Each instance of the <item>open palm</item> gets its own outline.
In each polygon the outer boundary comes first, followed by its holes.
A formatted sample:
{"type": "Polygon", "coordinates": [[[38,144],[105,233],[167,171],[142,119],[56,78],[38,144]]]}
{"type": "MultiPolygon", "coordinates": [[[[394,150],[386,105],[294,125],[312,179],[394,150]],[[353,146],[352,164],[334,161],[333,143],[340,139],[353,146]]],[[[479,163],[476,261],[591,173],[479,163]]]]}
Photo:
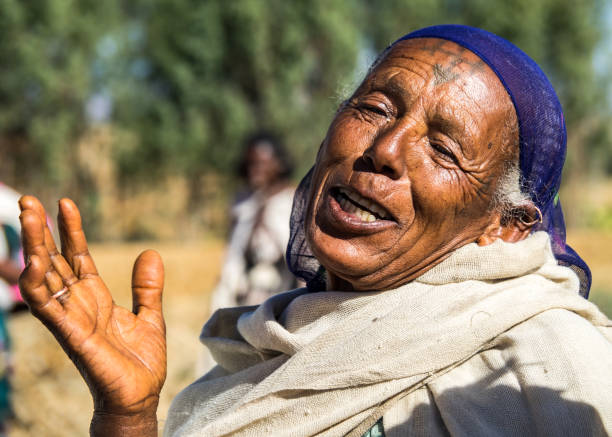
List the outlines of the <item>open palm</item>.
{"type": "Polygon", "coordinates": [[[57,249],[45,221],[46,214],[40,202],[32,196],[24,196],[20,201],[23,245],[27,265],[20,279],[21,291],[33,314],[42,321],[53,334],[84,377],[92,394],[96,411],[111,414],[129,415],[156,408],[166,374],[166,356],[165,327],[162,314],[161,299],[163,284],[163,266],[160,256],[155,251],[145,251],[137,259],[134,265],[132,280],[133,307],[132,312],[115,304],[109,291],[97,272],[93,259],[89,254],[79,212],[75,204],[67,199],[60,200],[58,220],[61,244],[61,254],[57,249]]]}

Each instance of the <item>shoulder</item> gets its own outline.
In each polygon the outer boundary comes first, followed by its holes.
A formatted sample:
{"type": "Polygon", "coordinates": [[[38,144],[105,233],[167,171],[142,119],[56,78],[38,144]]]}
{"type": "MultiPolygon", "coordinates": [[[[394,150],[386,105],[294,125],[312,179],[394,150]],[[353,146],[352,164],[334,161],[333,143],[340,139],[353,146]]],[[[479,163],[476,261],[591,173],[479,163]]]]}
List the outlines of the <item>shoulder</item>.
{"type": "Polygon", "coordinates": [[[561,309],[553,309],[541,313],[515,327],[500,337],[500,352],[507,362],[512,364],[512,371],[527,389],[534,386],[551,388],[559,391],[563,398],[574,401],[587,401],[592,405],[598,404],[606,407],[608,412],[612,411],[612,399],[609,395],[612,390],[612,344],[610,340],[611,326],[595,326],[588,320],[573,312],[561,309]]]}
{"type": "Polygon", "coordinates": [[[279,208],[289,208],[292,206],[295,189],[293,186],[287,186],[267,198],[267,204],[279,208]]]}
{"type": "Polygon", "coordinates": [[[429,387],[446,424],[455,431],[468,430],[474,427],[490,431],[504,429],[515,430],[518,435],[606,435],[606,430],[612,433],[612,399],[609,394],[612,390],[612,345],[604,332],[607,328],[597,327],[576,313],[560,309],[553,309],[541,313],[517,325],[497,338],[495,346],[476,355],[466,362],[434,381],[429,387]]]}
{"type": "MultiPolygon", "coordinates": [[[[575,312],[562,309],[552,309],[543,312],[517,325],[498,338],[501,344],[506,346],[506,353],[520,361],[537,353],[542,362],[550,363],[551,366],[564,366],[574,368],[583,366],[594,371],[601,367],[605,368],[609,371],[612,367],[612,344],[610,336],[612,329],[612,322],[608,321],[607,325],[596,326],[590,321],[575,312]]],[[[586,372],[580,369],[579,376],[582,381],[586,372]]]]}
{"type": "Polygon", "coordinates": [[[287,234],[284,238],[288,239],[289,225],[289,219],[291,214],[293,203],[293,196],[294,192],[292,187],[287,187],[267,198],[264,214],[264,219],[267,225],[270,229],[278,232],[282,231],[287,234]]]}

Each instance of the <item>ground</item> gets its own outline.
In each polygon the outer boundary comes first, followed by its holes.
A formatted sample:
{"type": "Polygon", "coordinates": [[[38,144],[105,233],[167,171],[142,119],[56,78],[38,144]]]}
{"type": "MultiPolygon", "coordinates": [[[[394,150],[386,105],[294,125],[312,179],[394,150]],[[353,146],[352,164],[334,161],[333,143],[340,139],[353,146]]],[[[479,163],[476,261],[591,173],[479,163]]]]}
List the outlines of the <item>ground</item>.
{"type": "MultiPolygon", "coordinates": [[[[97,263],[100,273],[113,293],[117,304],[131,307],[130,286],[131,265],[138,253],[147,248],[154,248],[162,254],[166,268],[166,285],[164,301],[168,335],[168,377],[163,391],[158,415],[161,427],[172,398],[197,376],[197,360],[201,356],[202,347],[198,340],[199,331],[208,314],[209,294],[218,276],[223,254],[223,243],[215,238],[200,242],[175,244],[153,243],[93,245],[91,251],[97,263]]],[[[14,343],[15,391],[14,402],[17,419],[10,434],[15,437],[31,436],[66,437],[87,435],[92,406],[88,391],[77,372],[52,337],[38,321],[25,312],[10,319],[9,326],[14,343]]],[[[592,267],[594,280],[591,299],[604,308],[608,315],[612,315],[612,260],[610,256],[612,244],[612,233],[598,233],[590,231],[569,232],[568,240],[592,267]]]]}

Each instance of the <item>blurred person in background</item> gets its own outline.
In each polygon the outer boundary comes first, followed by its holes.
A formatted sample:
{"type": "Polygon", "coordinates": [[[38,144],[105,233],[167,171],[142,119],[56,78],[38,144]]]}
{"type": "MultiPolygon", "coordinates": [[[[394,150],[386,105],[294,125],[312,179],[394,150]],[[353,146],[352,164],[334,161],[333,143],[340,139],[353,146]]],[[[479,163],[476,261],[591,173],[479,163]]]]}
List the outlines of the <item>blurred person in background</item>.
{"type": "Polygon", "coordinates": [[[0,182],[0,296],[0,309],[5,311],[10,310],[22,301],[17,284],[22,269],[21,260],[20,229],[19,216],[20,212],[17,202],[21,194],[0,182]]]}
{"type": "Polygon", "coordinates": [[[22,254],[19,234],[21,230],[19,219],[20,211],[17,202],[21,194],[0,182],[0,436],[7,435],[7,420],[11,417],[12,413],[10,402],[10,375],[12,371],[12,365],[10,351],[10,340],[6,323],[7,312],[25,308],[17,283],[23,266],[21,260],[22,254]]]}
{"type": "Polygon", "coordinates": [[[278,291],[295,288],[297,284],[295,276],[288,270],[284,256],[290,233],[289,223],[294,191],[289,179],[293,169],[293,164],[284,146],[276,136],[267,132],[258,132],[247,138],[238,170],[238,176],[246,182],[246,191],[239,192],[231,208],[231,232],[220,280],[212,295],[211,311],[224,307],[259,304],[278,291]]]}

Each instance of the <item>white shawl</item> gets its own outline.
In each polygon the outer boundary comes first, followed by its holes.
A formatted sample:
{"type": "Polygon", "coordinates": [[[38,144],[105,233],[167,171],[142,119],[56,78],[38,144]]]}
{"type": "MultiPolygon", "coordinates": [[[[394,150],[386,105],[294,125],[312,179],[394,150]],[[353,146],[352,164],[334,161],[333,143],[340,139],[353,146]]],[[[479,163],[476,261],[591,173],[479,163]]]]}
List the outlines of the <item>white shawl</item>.
{"type": "Polygon", "coordinates": [[[173,402],[164,428],[166,436],[271,435],[303,436],[318,435],[338,436],[365,431],[383,414],[386,435],[403,435],[408,427],[418,435],[445,430],[455,434],[487,435],[493,426],[506,426],[502,418],[525,414],[526,425],[517,419],[518,427],[505,430],[509,436],[525,429],[538,429],[539,415],[556,418],[567,410],[568,401],[591,404],[601,420],[592,427],[612,427],[611,375],[612,367],[611,322],[592,304],[577,295],[578,280],[571,270],[557,265],[546,233],[537,233],[514,245],[498,241],[488,246],[466,245],[416,280],[397,289],[383,292],[332,292],[309,293],[300,289],[274,296],[260,306],[219,310],[205,326],[201,337],[220,366],[182,391],[173,402]],[[527,394],[532,381],[558,394],[557,398],[535,401],[527,394]],[[542,355],[530,349],[534,339],[543,339],[548,346],[542,355]],[[604,394],[591,393],[593,385],[581,383],[587,375],[604,394]],[[495,387],[500,383],[508,389],[484,394],[482,387],[495,387]],[[489,420],[482,405],[488,403],[498,417],[489,420]],[[481,400],[468,386],[480,387],[481,400]],[[563,380],[539,377],[546,372],[563,380]],[[463,402],[458,394],[444,397],[444,393],[463,393],[463,402]],[[418,425],[410,419],[422,414],[418,425]]]}

